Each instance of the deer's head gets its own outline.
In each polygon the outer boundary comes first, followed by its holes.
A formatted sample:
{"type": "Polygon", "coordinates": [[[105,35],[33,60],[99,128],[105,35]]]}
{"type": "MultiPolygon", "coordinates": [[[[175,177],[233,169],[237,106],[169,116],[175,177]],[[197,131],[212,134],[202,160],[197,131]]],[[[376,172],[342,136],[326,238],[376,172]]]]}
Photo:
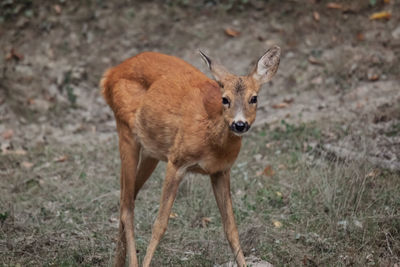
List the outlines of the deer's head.
{"type": "Polygon", "coordinates": [[[258,61],[252,72],[246,76],[237,76],[228,72],[226,68],[200,51],[202,57],[211,71],[220,88],[222,94],[223,116],[229,127],[236,135],[241,135],[248,131],[255,119],[258,99],[257,98],[261,85],[271,80],[277,71],[280,60],[280,49],[278,46],[274,46],[265,53],[258,61]]]}

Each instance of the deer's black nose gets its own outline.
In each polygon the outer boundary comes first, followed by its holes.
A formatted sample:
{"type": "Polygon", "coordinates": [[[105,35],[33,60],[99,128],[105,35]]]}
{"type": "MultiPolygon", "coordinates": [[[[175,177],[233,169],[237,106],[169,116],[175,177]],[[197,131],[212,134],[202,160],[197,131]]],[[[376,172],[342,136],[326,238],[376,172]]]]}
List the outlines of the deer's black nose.
{"type": "Polygon", "coordinates": [[[235,122],[233,122],[231,126],[233,131],[237,132],[238,133],[243,133],[245,132],[250,128],[247,122],[239,121],[235,122]]]}

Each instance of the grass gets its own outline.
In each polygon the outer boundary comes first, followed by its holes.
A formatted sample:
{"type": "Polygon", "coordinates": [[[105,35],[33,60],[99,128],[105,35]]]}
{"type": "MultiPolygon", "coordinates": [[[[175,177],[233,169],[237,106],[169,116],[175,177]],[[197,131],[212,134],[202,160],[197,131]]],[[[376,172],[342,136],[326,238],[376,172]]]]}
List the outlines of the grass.
{"type": "MultiPolygon", "coordinates": [[[[280,127],[273,129],[266,127],[257,129],[245,138],[242,151],[232,171],[232,192],[236,217],[243,249],[246,255],[254,255],[277,265],[320,265],[324,266],[363,265],[389,266],[400,261],[400,193],[399,174],[377,169],[364,162],[329,161],[319,157],[309,144],[323,139],[324,132],[317,123],[294,125],[282,121],[280,127]],[[273,170],[270,176],[260,174],[268,164],[273,170]]],[[[0,155],[0,241],[0,264],[4,266],[27,265],[62,266],[108,266],[112,263],[118,224],[119,174],[119,161],[116,137],[104,143],[94,145],[65,147],[52,145],[29,148],[27,155],[0,155]],[[24,160],[34,163],[32,169],[25,169],[21,164],[24,160]]],[[[164,266],[212,266],[216,263],[225,263],[233,258],[223,233],[220,218],[208,178],[203,176],[188,175],[181,185],[173,210],[176,216],[170,220],[168,229],[156,252],[153,264],[164,266]]],[[[136,207],[136,238],[139,260],[142,262],[151,232],[151,226],[157,212],[165,164],[160,164],[139,195],[136,207]]]]}

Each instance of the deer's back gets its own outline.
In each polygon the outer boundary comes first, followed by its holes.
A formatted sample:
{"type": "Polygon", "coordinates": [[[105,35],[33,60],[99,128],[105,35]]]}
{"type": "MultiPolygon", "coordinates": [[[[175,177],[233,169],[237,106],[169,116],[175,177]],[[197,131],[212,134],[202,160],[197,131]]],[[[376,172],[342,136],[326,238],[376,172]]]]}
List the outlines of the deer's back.
{"type": "Polygon", "coordinates": [[[145,52],[127,60],[108,71],[104,82],[102,82],[105,92],[109,87],[111,92],[110,97],[111,101],[107,101],[112,107],[117,118],[128,121],[131,126],[131,130],[143,147],[145,152],[161,160],[167,160],[172,155],[185,155],[185,159],[192,157],[199,157],[200,150],[204,149],[204,143],[207,139],[208,129],[212,128],[213,121],[219,118],[222,111],[221,94],[218,85],[197,69],[184,61],[175,57],[153,52],[145,52]],[[180,151],[183,147],[188,151],[180,151]]]}

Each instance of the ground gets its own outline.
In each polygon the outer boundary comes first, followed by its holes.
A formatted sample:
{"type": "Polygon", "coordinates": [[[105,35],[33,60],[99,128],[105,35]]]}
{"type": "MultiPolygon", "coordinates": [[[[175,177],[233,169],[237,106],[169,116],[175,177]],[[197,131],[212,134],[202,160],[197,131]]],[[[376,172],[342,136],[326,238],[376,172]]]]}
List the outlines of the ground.
{"type": "MultiPolygon", "coordinates": [[[[398,266],[400,261],[400,4],[396,1],[302,1],[110,1],[57,1],[40,4],[27,0],[11,0],[0,3],[0,69],[0,263],[5,266],[47,265],[56,266],[94,265],[107,266],[112,264],[118,224],[119,178],[119,159],[115,126],[112,113],[100,95],[98,84],[103,71],[126,58],[143,51],[158,51],[181,57],[209,75],[197,52],[200,47],[236,74],[247,73],[267,48],[276,44],[282,48],[281,66],[274,80],[262,89],[256,125],[244,139],[243,148],[232,172],[232,191],[236,218],[245,254],[278,265],[357,265],[398,266]],[[370,15],[382,11],[391,12],[390,19],[371,20],[370,15]]],[[[164,266],[211,266],[232,260],[230,249],[223,235],[220,219],[207,177],[189,175],[181,185],[166,234],[156,252],[153,264],[164,266]]],[[[165,165],[161,163],[139,195],[135,210],[136,237],[139,261],[143,260],[157,209],[165,165]]]]}

